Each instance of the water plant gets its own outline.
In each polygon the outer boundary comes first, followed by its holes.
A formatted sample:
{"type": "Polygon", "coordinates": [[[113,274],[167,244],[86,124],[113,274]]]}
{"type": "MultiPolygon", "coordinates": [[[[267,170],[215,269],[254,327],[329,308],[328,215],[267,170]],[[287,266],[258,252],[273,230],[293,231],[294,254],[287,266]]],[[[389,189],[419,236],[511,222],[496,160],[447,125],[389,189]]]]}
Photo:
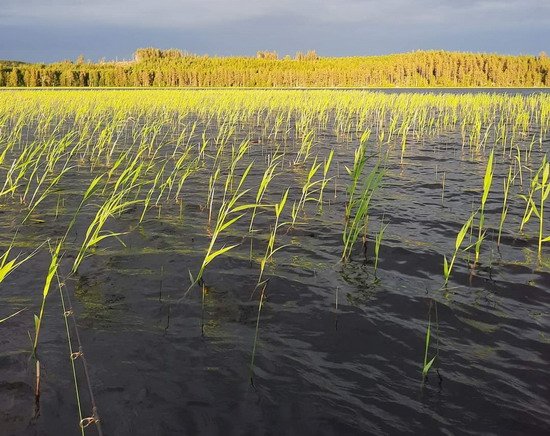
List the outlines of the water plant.
{"type": "Polygon", "coordinates": [[[386,225],[382,225],[378,233],[376,234],[375,241],[374,254],[375,252],[374,269],[374,273],[375,279],[377,276],[377,272],[379,257],[379,253],[381,244],[383,237],[385,231],[388,226],[388,224],[384,224],[386,225]]]}
{"type": "Polygon", "coordinates": [[[508,199],[509,190],[513,180],[512,173],[512,169],[510,166],[508,174],[503,181],[503,202],[501,212],[497,241],[497,246],[500,246],[502,231],[503,227],[509,208],[507,203],[508,199]]]}
{"type": "Polygon", "coordinates": [[[42,325],[43,318],[46,300],[50,290],[52,282],[57,272],[59,265],[59,257],[61,246],[61,242],[58,242],[55,247],[56,248],[51,249],[51,259],[44,285],[42,293],[42,302],[40,310],[38,315],[34,314],[35,333],[33,345],[33,354],[36,356],[41,325],[42,325]]]}
{"type": "Polygon", "coordinates": [[[300,148],[294,160],[294,166],[299,164],[304,163],[308,160],[313,143],[314,139],[314,131],[310,130],[303,136],[300,148]]]}
{"type": "Polygon", "coordinates": [[[323,211],[323,194],[326,187],[329,182],[332,179],[328,177],[328,173],[333,159],[334,153],[334,149],[331,149],[328,155],[325,159],[323,165],[323,177],[320,182],[319,194],[318,198],[319,212],[322,213],[323,211]]]}
{"type": "Polygon", "coordinates": [[[125,198],[128,193],[128,189],[125,189],[120,192],[114,194],[110,197],[100,206],[93,219],[90,223],[86,231],[85,237],[77,254],[73,263],[72,271],[73,273],[77,271],[81,263],[93,247],[94,247],[100,242],[108,238],[117,238],[120,242],[119,236],[124,234],[124,232],[115,232],[103,229],[109,217],[111,217],[121,213],[133,205],[140,203],[140,200],[126,200],[125,198]]]}
{"type": "Polygon", "coordinates": [[[26,310],[28,308],[23,308],[1,319],[0,320],[0,324],[16,316],[26,310]]]}
{"type": "Polygon", "coordinates": [[[361,143],[355,153],[354,164],[352,169],[346,168],[352,179],[347,191],[348,193],[348,199],[346,205],[345,218],[343,234],[343,250],[341,260],[346,261],[350,258],[353,247],[359,236],[365,229],[370,203],[375,192],[383,179],[384,171],[378,162],[363,181],[363,171],[366,161],[366,157],[364,143],[361,143]]]}
{"type": "MultiPolygon", "coordinates": [[[[15,240],[15,236],[11,242],[9,246],[4,253],[0,257],[0,284],[14,271],[19,267],[35,255],[39,251],[40,247],[28,255],[24,256],[18,255],[13,258],[9,259],[11,251],[13,247],[15,240]]],[[[26,310],[28,308],[23,308],[1,319],[0,320],[0,324],[12,318],[26,310]]]]}
{"type": "Polygon", "coordinates": [[[285,246],[281,246],[275,249],[275,242],[278,230],[287,223],[280,222],[281,215],[285,207],[288,198],[289,188],[284,193],[280,201],[274,205],[275,215],[275,222],[271,228],[269,236],[268,242],[265,253],[263,257],[260,262],[260,273],[258,279],[258,284],[262,284],[262,279],[267,262],[270,260],[277,251],[285,246]]]}
{"type": "Polygon", "coordinates": [[[483,181],[483,190],[479,212],[478,235],[477,240],[475,246],[475,264],[477,264],[479,259],[481,245],[483,240],[485,239],[484,225],[485,217],[485,206],[491,187],[494,173],[493,166],[494,150],[492,150],[489,155],[488,161],[487,162],[486,169],[483,181]]]}
{"type": "Polygon", "coordinates": [[[284,193],[279,202],[274,205],[275,217],[275,221],[271,229],[268,242],[265,253],[260,262],[260,272],[255,290],[259,287],[261,288],[258,306],[253,347],[252,352],[250,366],[250,380],[253,385],[253,376],[254,364],[259,334],[259,327],[261,311],[265,301],[266,289],[270,279],[262,280],[267,262],[272,259],[273,256],[276,252],[285,247],[285,244],[275,248],[275,242],[278,230],[288,223],[279,222],[287,201],[289,190],[287,189],[284,193]]]}
{"type": "Polygon", "coordinates": [[[4,281],[7,276],[14,271],[21,265],[31,258],[38,251],[36,250],[27,256],[21,258],[21,255],[19,255],[9,260],[8,260],[12,249],[13,249],[14,240],[12,240],[11,244],[6,250],[0,257],[0,284],[4,281]]]}
{"type": "Polygon", "coordinates": [[[544,156],[541,165],[535,173],[531,181],[528,195],[519,194],[526,202],[526,208],[521,222],[520,231],[521,231],[523,227],[530,219],[533,213],[539,218],[538,238],[538,243],[537,250],[539,259],[542,253],[542,243],[550,241],[550,236],[544,238],[544,205],[550,194],[550,164],[547,160],[546,154],[544,156]],[[538,204],[536,199],[537,191],[539,193],[538,204]]]}
{"type": "MultiPolygon", "coordinates": [[[[429,351],[431,339],[431,312],[433,301],[430,302],[428,321],[425,338],[424,356],[423,360],[422,373],[422,380],[424,384],[424,382],[438,355],[438,351],[430,360],[429,355],[429,351]]],[[[437,305],[436,308],[436,318],[437,316],[437,305]]]]}
{"type": "Polygon", "coordinates": [[[538,210],[535,205],[535,212],[539,219],[538,247],[538,254],[540,258],[542,251],[542,242],[550,242],[550,236],[544,238],[544,206],[545,202],[550,194],[550,182],[549,178],[550,172],[550,163],[546,159],[546,154],[541,167],[542,169],[541,181],[539,187],[540,194],[539,205],[538,210]]]}
{"type": "MultiPolygon", "coordinates": [[[[246,168],[240,177],[236,188],[229,198],[225,199],[225,193],[217,215],[216,223],[212,231],[212,235],[205,255],[199,270],[195,277],[192,280],[191,284],[186,292],[186,295],[196,283],[202,283],[202,277],[207,266],[216,258],[238,246],[240,244],[224,245],[220,249],[215,249],[216,242],[224,230],[228,229],[245,215],[244,211],[258,206],[253,203],[238,205],[237,203],[250,189],[243,189],[243,185],[253,165],[252,161],[246,168]]],[[[226,192],[233,179],[233,174],[229,173],[226,179],[225,186],[226,192]]]]}
{"type": "Polygon", "coordinates": [[[476,215],[474,211],[460,229],[456,237],[454,251],[451,257],[450,261],[448,261],[446,256],[444,256],[443,271],[445,282],[445,286],[447,285],[457,256],[463,243],[464,239],[472,225],[474,219],[476,215]]]}
{"type": "MultiPolygon", "coordinates": [[[[362,237],[365,256],[368,241],[373,240],[373,272],[376,282],[383,266],[379,261],[387,227],[384,217],[375,234],[372,225],[380,210],[374,200],[380,191],[384,209],[395,215],[396,233],[394,244],[431,245],[427,250],[436,250],[441,238],[455,247],[443,258],[443,274],[446,287],[463,252],[475,247],[475,263],[480,262],[490,220],[499,215],[497,246],[506,246],[503,254],[514,248],[502,234],[517,235],[517,228],[505,228],[521,218],[520,232],[537,232],[538,238],[525,238],[521,246],[537,246],[540,270],[546,268],[541,250],[549,240],[544,206],[550,193],[548,164],[544,148],[550,127],[550,99],[547,95],[509,96],[486,94],[386,94],[361,91],[197,90],[175,91],[125,92],[109,90],[87,92],[46,91],[0,94],[0,204],[4,234],[14,228],[27,238],[21,244],[32,249],[41,243],[51,243],[45,283],[41,283],[32,348],[37,358],[47,323],[54,276],[58,279],[73,371],[82,356],[67,322],[76,317],[69,302],[70,278],[82,273],[82,262],[99,254],[90,268],[106,268],[120,256],[138,255],[142,244],[147,255],[159,251],[187,262],[191,252],[203,247],[191,285],[201,292],[202,324],[204,328],[205,306],[220,296],[205,282],[215,260],[232,253],[241,271],[252,271],[254,281],[252,322],[242,326],[254,337],[249,373],[252,381],[267,304],[274,287],[273,273],[277,253],[290,242],[293,267],[311,270],[314,281],[323,274],[317,261],[349,262],[362,237]],[[455,212],[468,188],[457,181],[455,167],[446,164],[446,172],[429,175],[429,186],[416,185],[417,179],[404,177],[424,170],[409,148],[415,143],[423,154],[432,147],[437,159],[467,164],[466,169],[486,165],[482,192],[465,223],[456,224],[459,233],[435,231],[433,241],[421,240],[425,234],[402,236],[402,214],[418,228],[427,222],[421,214],[410,216],[404,209],[409,201],[430,207],[433,199],[449,204],[439,209],[446,229],[455,228],[455,212]],[[504,176],[502,207],[496,211],[488,206],[494,178],[504,176]],[[114,242],[135,231],[129,248],[121,250],[114,242]],[[245,262],[240,245],[250,239],[250,262],[245,262]],[[415,188],[436,192],[424,204],[415,188]],[[299,258],[311,251],[318,255],[317,260],[299,258]],[[325,191],[333,179],[334,198],[325,191]],[[252,253],[252,245],[261,247],[260,253],[252,253]],[[334,228],[342,239],[334,238],[334,228]],[[340,175],[340,166],[348,171],[340,175]]],[[[438,362],[434,347],[437,321],[430,312],[425,333],[422,373],[425,378],[438,362]]],[[[14,243],[0,257],[0,283],[27,259],[24,255],[14,256],[14,243]]],[[[346,277],[334,274],[336,311],[354,299],[346,277]]],[[[7,307],[1,325],[26,309],[7,307]]],[[[365,269],[351,262],[344,269],[364,278],[365,269]]],[[[158,300],[158,304],[171,304],[169,296],[158,300]]],[[[78,398],[80,422],[85,422],[78,398]]],[[[41,376],[37,363],[37,385],[41,376]]]]}
{"type": "Polygon", "coordinates": [[[259,327],[260,321],[261,311],[265,302],[265,293],[268,282],[264,281],[261,287],[260,298],[259,298],[257,314],[256,319],[254,336],[253,345],[249,369],[249,374],[250,384],[254,385],[253,377],[254,373],[254,369],[255,361],[257,346],[259,335],[259,327]]]}

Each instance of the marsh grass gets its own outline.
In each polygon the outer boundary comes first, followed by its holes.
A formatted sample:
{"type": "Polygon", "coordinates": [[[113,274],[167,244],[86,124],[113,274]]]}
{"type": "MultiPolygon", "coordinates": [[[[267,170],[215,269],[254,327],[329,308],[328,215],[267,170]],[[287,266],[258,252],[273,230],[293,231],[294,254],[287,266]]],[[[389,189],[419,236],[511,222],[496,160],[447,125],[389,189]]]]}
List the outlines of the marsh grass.
{"type": "Polygon", "coordinates": [[[361,182],[363,170],[366,160],[364,153],[364,149],[360,147],[356,153],[356,157],[353,169],[347,169],[352,178],[352,182],[348,188],[348,199],[346,207],[344,228],[343,233],[343,250],[341,260],[345,262],[350,258],[355,243],[361,233],[366,233],[370,203],[376,191],[379,187],[382,181],[385,171],[378,162],[365,178],[361,182]]]}
{"type": "Polygon", "coordinates": [[[244,183],[253,165],[253,161],[246,168],[240,177],[233,193],[228,195],[228,189],[233,180],[234,176],[233,172],[229,173],[226,178],[224,195],[217,216],[216,223],[212,231],[209,245],[199,270],[193,279],[186,293],[186,294],[191,290],[194,285],[202,283],[203,275],[207,267],[213,260],[238,246],[240,244],[224,245],[218,249],[215,248],[217,240],[221,236],[223,231],[228,229],[246,215],[245,211],[253,209],[259,205],[253,203],[238,205],[238,201],[246,194],[248,193],[249,189],[243,189],[244,183]]]}
{"type": "Polygon", "coordinates": [[[432,307],[435,307],[436,324],[439,325],[439,322],[437,312],[437,304],[431,299],[429,308],[428,321],[425,338],[424,349],[424,355],[422,369],[422,384],[423,386],[430,370],[436,361],[439,355],[439,347],[437,343],[435,355],[431,358],[429,358],[429,351],[431,343],[432,333],[431,321],[432,317],[432,307]]]}
{"type": "MultiPolygon", "coordinates": [[[[499,165],[508,161],[508,174],[504,179],[497,247],[504,231],[513,236],[531,231],[530,220],[537,216],[538,252],[541,259],[543,246],[550,238],[545,232],[545,204],[549,195],[549,166],[545,156],[538,166],[550,125],[550,98],[544,95],[510,96],[491,94],[461,95],[410,94],[388,95],[367,92],[218,90],[185,92],[151,91],[147,94],[112,91],[82,93],[75,91],[1,94],[0,104],[0,207],[10,209],[19,221],[15,233],[38,222],[46,223],[54,215],[48,208],[55,202],[55,231],[45,226],[43,240],[50,242],[50,261],[41,295],[41,307],[35,318],[33,353],[36,357],[54,276],[60,288],[66,279],[79,274],[81,263],[101,250],[109,239],[124,243],[124,235],[136,228],[145,234],[150,224],[167,219],[176,208],[182,225],[184,215],[200,221],[201,234],[188,236],[208,238],[202,261],[185,294],[198,284],[201,291],[201,325],[204,334],[205,302],[209,289],[204,278],[207,271],[214,277],[219,273],[214,261],[236,250],[246,238],[266,244],[254,264],[251,244],[250,267],[258,277],[252,296],[259,293],[250,367],[251,383],[258,353],[261,317],[267,301],[269,278],[277,274],[276,254],[289,240],[300,248],[300,231],[290,232],[296,225],[305,230],[319,223],[330,228],[341,224],[342,240],[330,256],[344,264],[350,260],[360,236],[365,254],[373,212],[386,173],[398,162],[403,173],[415,151],[411,147],[452,131],[462,138],[459,151],[480,166],[486,164],[481,199],[456,235],[443,235],[456,243],[449,257],[444,256],[443,273],[446,287],[462,252],[475,248],[475,266],[481,258],[492,210],[486,206],[499,165]],[[516,216],[518,190],[525,205],[519,231],[506,228],[516,216]],[[61,278],[60,263],[68,263],[69,274],[61,278]],[[325,192],[334,180],[334,202],[325,192]],[[92,180],[79,186],[74,180],[92,180]],[[330,135],[339,142],[328,145],[330,135]],[[347,174],[340,175],[340,166],[345,166],[347,174]]],[[[424,345],[423,380],[439,359],[433,354],[434,328],[430,305],[424,345]]],[[[23,255],[13,256],[13,244],[0,256],[0,282],[30,258],[23,255]]],[[[441,203],[451,200],[449,193],[464,189],[444,172],[441,178],[441,203]]],[[[383,223],[374,237],[374,278],[378,277],[380,252],[387,225],[383,223]]],[[[342,304],[337,283],[335,299],[336,312],[342,304]]],[[[23,312],[11,309],[12,314],[0,319],[0,324],[23,312]]],[[[391,206],[397,215],[403,206],[397,202],[391,206]]],[[[72,356],[71,337],[66,332],[72,356]]]]}
{"type": "Polygon", "coordinates": [[[448,261],[446,256],[444,256],[443,272],[446,286],[449,280],[455,262],[464,240],[469,231],[472,227],[473,222],[477,212],[473,212],[470,216],[460,229],[456,237],[454,251],[451,257],[450,261],[448,261]]]}
{"type": "Polygon", "coordinates": [[[513,179],[512,174],[512,168],[510,165],[508,175],[504,178],[503,183],[503,202],[501,212],[497,241],[497,247],[500,247],[500,244],[503,227],[507,216],[509,207],[507,203],[508,203],[508,196],[513,179]]]}
{"type": "Polygon", "coordinates": [[[539,219],[538,233],[538,241],[537,252],[540,260],[542,253],[542,244],[546,242],[550,242],[550,236],[544,238],[544,205],[550,193],[550,164],[547,160],[546,154],[544,156],[541,165],[535,173],[531,181],[528,196],[520,194],[520,197],[524,199],[526,203],[526,208],[521,222],[520,231],[522,230],[524,225],[528,222],[533,214],[539,219]],[[537,198],[537,192],[539,197],[537,198]]]}
{"type": "Polygon", "coordinates": [[[374,268],[374,275],[376,279],[377,277],[377,271],[378,267],[379,257],[380,248],[384,234],[385,231],[388,226],[388,224],[383,224],[380,228],[379,232],[376,235],[375,240],[374,255],[375,253],[374,268]]]}
{"type": "Polygon", "coordinates": [[[492,184],[493,177],[494,171],[493,166],[494,154],[494,150],[492,150],[489,155],[488,161],[487,162],[486,169],[483,181],[483,191],[481,201],[481,205],[479,210],[478,235],[477,240],[475,244],[475,257],[474,266],[478,264],[479,259],[482,241],[484,240],[486,235],[486,231],[484,231],[485,213],[485,207],[489,194],[492,184]]]}

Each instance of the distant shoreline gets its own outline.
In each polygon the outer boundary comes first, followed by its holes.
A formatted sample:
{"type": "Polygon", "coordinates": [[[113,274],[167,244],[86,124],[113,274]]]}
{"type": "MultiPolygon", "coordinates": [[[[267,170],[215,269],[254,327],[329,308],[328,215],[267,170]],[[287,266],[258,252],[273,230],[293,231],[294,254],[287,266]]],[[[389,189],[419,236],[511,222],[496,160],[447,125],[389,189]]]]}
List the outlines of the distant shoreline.
{"type": "Polygon", "coordinates": [[[294,58],[286,57],[280,59],[276,52],[258,52],[257,57],[213,57],[192,55],[178,50],[164,50],[150,48],[137,50],[133,61],[90,63],[80,57],[75,61],[67,61],[49,64],[19,64],[13,61],[0,61],[0,87],[11,87],[148,88],[203,88],[276,89],[383,89],[532,88],[550,87],[550,58],[542,52],[539,56],[515,56],[437,51],[417,51],[408,53],[378,56],[327,58],[318,56],[314,51],[299,53],[294,58]]]}

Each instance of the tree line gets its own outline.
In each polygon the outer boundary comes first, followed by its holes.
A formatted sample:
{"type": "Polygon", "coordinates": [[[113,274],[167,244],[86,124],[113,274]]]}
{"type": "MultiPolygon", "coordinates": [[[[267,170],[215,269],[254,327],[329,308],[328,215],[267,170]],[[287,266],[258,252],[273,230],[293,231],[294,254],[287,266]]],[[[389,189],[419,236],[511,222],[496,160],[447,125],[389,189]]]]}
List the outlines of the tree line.
{"type": "Polygon", "coordinates": [[[411,87],[446,86],[469,87],[479,86],[496,87],[550,86],[550,58],[543,53],[537,56],[525,55],[517,56],[436,51],[419,51],[401,54],[360,57],[320,57],[313,51],[298,54],[293,58],[289,57],[279,58],[276,52],[260,51],[256,57],[212,57],[195,55],[175,49],[163,50],[152,48],[144,48],[136,51],[133,61],[90,63],[80,58],[75,62],[67,61],[49,64],[28,64],[0,61],[0,86],[19,87],[54,87],[58,86],[75,87],[231,87],[411,87]]]}

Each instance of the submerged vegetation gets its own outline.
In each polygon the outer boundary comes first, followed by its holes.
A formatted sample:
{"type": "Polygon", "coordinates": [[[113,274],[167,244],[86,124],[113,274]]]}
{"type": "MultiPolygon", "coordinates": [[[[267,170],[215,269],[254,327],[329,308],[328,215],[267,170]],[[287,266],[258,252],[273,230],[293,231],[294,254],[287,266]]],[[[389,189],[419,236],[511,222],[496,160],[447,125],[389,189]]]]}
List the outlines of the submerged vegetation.
{"type": "MultiPolygon", "coordinates": [[[[437,194],[436,202],[444,214],[450,208],[455,219],[427,243],[434,254],[436,275],[425,288],[435,302],[437,352],[432,354],[434,333],[431,301],[427,327],[420,321],[417,327],[419,373],[426,384],[431,367],[441,366],[446,353],[438,348],[442,315],[437,315],[437,301],[446,299],[451,287],[468,286],[467,275],[486,279],[488,268],[498,269],[491,250],[507,245],[501,256],[512,256],[513,245],[504,241],[509,238],[538,253],[538,259],[529,266],[534,270],[544,269],[545,245],[550,239],[544,206],[550,194],[550,168],[547,155],[550,120],[550,98],[547,94],[519,95],[475,94],[388,94],[357,91],[266,91],[201,90],[132,92],[120,91],[7,91],[0,94],[0,205],[3,215],[0,267],[0,297],[9,276],[41,255],[43,286],[33,290],[31,309],[7,307],[0,312],[0,329],[7,329],[12,318],[34,322],[28,313],[35,313],[31,352],[36,359],[37,395],[39,399],[41,337],[48,326],[47,314],[56,285],[60,293],[81,426],[100,423],[95,403],[88,419],[81,407],[75,360],[84,357],[77,330],[72,336],[67,318],[79,315],[69,302],[75,279],[90,270],[106,268],[101,260],[118,250],[138,250],[133,246],[125,247],[132,235],[144,233],[151,223],[162,222],[180,230],[187,219],[186,232],[173,234],[181,246],[174,254],[180,272],[177,291],[164,299],[172,304],[197,297],[193,290],[201,290],[202,333],[209,335],[203,319],[210,289],[225,287],[224,274],[235,268],[240,289],[255,309],[251,320],[249,375],[252,381],[262,347],[261,323],[269,322],[264,315],[278,289],[270,279],[283,275],[285,253],[300,253],[306,239],[323,238],[323,226],[338,229],[339,238],[324,255],[326,268],[344,284],[350,270],[360,271],[368,289],[376,289],[391,272],[385,269],[389,256],[396,262],[400,245],[407,243],[393,232],[400,222],[392,219],[406,212],[400,200],[400,189],[416,188],[396,181],[412,167],[415,150],[433,138],[456,134],[463,143],[445,143],[442,152],[457,155],[478,175],[463,186],[444,176],[446,195],[437,194]],[[503,180],[503,193],[492,181],[503,180]],[[242,264],[255,271],[248,276],[242,264]],[[36,227],[54,221],[54,227],[36,227]]],[[[80,71],[85,74],[120,67],[83,65],[80,71]]],[[[218,60],[192,60],[174,55],[174,62],[223,62],[218,60]]],[[[338,289],[324,289],[329,296],[328,311],[334,294],[338,310],[338,289]]],[[[306,60],[319,63],[320,70],[334,60],[306,60]]],[[[32,72],[40,75],[53,66],[32,72]]],[[[511,66],[516,58],[505,59],[511,66]]]]}
{"type": "Polygon", "coordinates": [[[299,87],[476,87],[533,87],[550,85],[550,58],[543,54],[536,56],[517,56],[436,51],[420,51],[393,55],[335,58],[320,57],[313,51],[306,53],[297,53],[294,59],[288,56],[279,59],[276,53],[259,51],[257,57],[211,57],[194,55],[176,50],[162,50],[150,48],[137,50],[133,61],[89,63],[80,58],[75,62],[68,61],[50,64],[22,64],[0,61],[0,86],[21,87],[44,87],[61,86],[94,87],[299,87]]]}

